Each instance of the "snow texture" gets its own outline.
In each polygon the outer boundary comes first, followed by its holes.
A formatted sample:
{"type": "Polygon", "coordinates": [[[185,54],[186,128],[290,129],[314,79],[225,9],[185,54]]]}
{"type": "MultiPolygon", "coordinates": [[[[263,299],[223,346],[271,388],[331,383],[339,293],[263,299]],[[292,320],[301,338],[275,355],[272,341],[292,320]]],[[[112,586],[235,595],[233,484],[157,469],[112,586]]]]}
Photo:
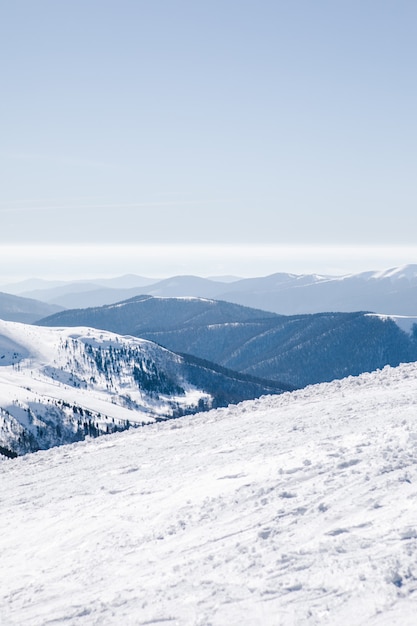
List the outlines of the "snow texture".
{"type": "Polygon", "coordinates": [[[1,527],[0,622],[6,626],[114,626],[118,625],[239,626],[335,626],[410,626],[416,624],[417,594],[417,364],[410,364],[299,390],[105,437],[0,461],[1,527]]]}

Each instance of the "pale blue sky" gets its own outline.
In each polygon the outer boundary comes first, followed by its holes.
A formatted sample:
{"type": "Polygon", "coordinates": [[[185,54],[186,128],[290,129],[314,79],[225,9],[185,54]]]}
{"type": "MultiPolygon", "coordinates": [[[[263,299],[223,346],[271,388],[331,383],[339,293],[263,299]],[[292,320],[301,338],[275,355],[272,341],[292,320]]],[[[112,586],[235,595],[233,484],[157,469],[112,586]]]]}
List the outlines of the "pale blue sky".
{"type": "MultiPolygon", "coordinates": [[[[229,244],[276,249],[335,249],[382,250],[413,251],[417,226],[417,79],[417,3],[413,0],[285,0],[70,0],[13,0],[0,6],[1,92],[0,189],[0,242],[14,245],[81,244],[100,246],[167,244],[173,246],[229,244]]],[[[283,270],[284,256],[277,251],[266,273],[283,270]]],[[[151,274],[137,261],[124,271],[151,274]]],[[[155,269],[155,275],[169,275],[174,265],[167,254],[167,270],[155,269]]],[[[394,258],[385,261],[362,269],[390,266],[394,258]]],[[[312,258],[310,271],[324,271],[322,267],[312,258]]],[[[223,265],[225,274],[232,265],[225,257],[223,265]]],[[[190,262],[183,273],[194,273],[190,262]]],[[[417,253],[405,262],[417,262],[417,253]]]]}

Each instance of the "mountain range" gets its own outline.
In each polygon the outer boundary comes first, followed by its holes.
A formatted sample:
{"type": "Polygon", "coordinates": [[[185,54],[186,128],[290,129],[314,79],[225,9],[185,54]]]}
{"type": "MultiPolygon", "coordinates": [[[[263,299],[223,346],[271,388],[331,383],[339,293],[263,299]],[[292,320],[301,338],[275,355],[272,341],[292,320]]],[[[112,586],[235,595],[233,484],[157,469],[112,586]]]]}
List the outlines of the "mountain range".
{"type": "Polygon", "coordinates": [[[369,311],[391,315],[417,315],[417,265],[407,265],[382,271],[371,271],[342,276],[300,275],[285,273],[277,273],[269,276],[225,281],[191,276],[177,276],[157,281],[153,279],[131,275],[116,278],[58,284],[54,283],[25,282],[2,287],[4,291],[35,299],[65,308],[82,308],[110,304],[143,294],[167,297],[190,296],[221,300],[287,315],[321,312],[325,311],[340,312],[369,311]]]}
{"type": "Polygon", "coordinates": [[[171,418],[268,394],[280,393],[293,387],[275,382],[267,382],[229,371],[207,362],[180,356],[147,340],[123,337],[104,331],[85,328],[44,328],[0,320],[0,454],[11,456],[76,441],[89,436],[98,436],[164,419],[171,418]]]}
{"type": "MultiPolygon", "coordinates": [[[[417,533],[414,502],[417,477],[416,380],[417,362],[417,332],[412,313],[356,311],[282,314],[207,297],[142,295],[104,306],[57,312],[33,325],[0,320],[0,515],[2,563],[0,570],[0,620],[11,626],[31,626],[35,624],[173,624],[222,626],[226,624],[281,626],[415,625],[417,533]]],[[[409,267],[379,276],[358,277],[357,286],[369,280],[369,295],[402,299],[408,288],[410,310],[414,295],[413,270],[409,267]]],[[[181,289],[172,278],[164,288],[181,289]]],[[[325,277],[315,282],[325,290],[325,277]]]]}
{"type": "Polygon", "coordinates": [[[58,624],[69,626],[122,625],[241,626],[414,626],[416,621],[417,555],[416,490],[417,482],[416,363],[402,366],[229,407],[27,455],[21,458],[0,460],[1,532],[0,605],[1,623],[8,626],[34,626],[58,624]]]}
{"type": "Polygon", "coordinates": [[[40,318],[54,313],[63,310],[62,306],[47,303],[34,299],[13,295],[6,293],[0,292],[0,319],[31,324],[40,318]]]}
{"type": "Polygon", "coordinates": [[[389,317],[358,312],[352,313],[324,313],[303,315],[283,316],[230,303],[200,298],[138,296],[126,301],[101,307],[63,311],[38,322],[41,326],[89,326],[122,334],[146,338],[156,342],[175,352],[190,354],[219,364],[224,367],[264,379],[274,380],[298,387],[361,373],[417,359],[417,338],[415,333],[406,333],[389,317]]]}

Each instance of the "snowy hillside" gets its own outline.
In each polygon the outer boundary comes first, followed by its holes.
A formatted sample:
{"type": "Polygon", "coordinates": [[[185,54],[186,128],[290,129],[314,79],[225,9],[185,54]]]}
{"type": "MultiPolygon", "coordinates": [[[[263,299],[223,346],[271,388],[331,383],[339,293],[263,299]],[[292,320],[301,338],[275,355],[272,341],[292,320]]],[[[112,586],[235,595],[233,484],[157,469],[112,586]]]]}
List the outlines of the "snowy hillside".
{"type": "Polygon", "coordinates": [[[413,626],[417,607],[417,364],[406,365],[297,391],[131,431],[0,462],[0,517],[2,566],[0,570],[0,616],[6,626],[41,626],[61,623],[70,626],[124,625],[229,626],[413,626]]]}
{"type": "Polygon", "coordinates": [[[41,328],[0,320],[0,453],[22,453],[82,439],[86,436],[96,436],[152,422],[159,418],[175,417],[200,410],[280,391],[279,386],[272,387],[217,371],[211,370],[209,365],[199,366],[149,341],[128,337],[122,337],[109,332],[84,328],[41,328]]]}
{"type": "Polygon", "coordinates": [[[208,396],[189,386],[186,391],[173,377],[167,377],[167,372],[180,357],[144,340],[127,340],[112,334],[83,328],[63,329],[37,328],[22,324],[0,321],[0,446],[19,453],[81,439],[86,435],[97,435],[139,424],[154,421],[157,416],[175,415],[177,410],[196,407],[200,399],[210,400],[208,396]],[[157,390],[156,385],[162,381],[161,370],[165,379],[165,388],[157,390]],[[151,381],[155,390],[163,393],[152,393],[151,381]],[[142,384],[146,378],[148,383],[147,388],[142,384]]]}

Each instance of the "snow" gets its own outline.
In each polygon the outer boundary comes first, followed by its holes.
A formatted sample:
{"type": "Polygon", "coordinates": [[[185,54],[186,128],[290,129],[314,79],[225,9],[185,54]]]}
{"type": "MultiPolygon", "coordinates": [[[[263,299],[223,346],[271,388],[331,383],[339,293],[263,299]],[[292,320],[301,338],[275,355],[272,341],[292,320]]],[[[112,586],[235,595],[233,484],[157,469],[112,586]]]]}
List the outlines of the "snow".
{"type": "Polygon", "coordinates": [[[408,264],[383,270],[371,271],[366,271],[358,273],[348,274],[343,277],[338,277],[343,279],[355,277],[367,280],[378,280],[393,279],[394,281],[403,280],[407,280],[409,281],[415,279],[417,275],[417,264],[408,264]]]}
{"type": "Polygon", "coordinates": [[[417,603],[417,519],[415,511],[417,492],[417,363],[377,372],[200,414],[0,462],[0,542],[2,561],[0,572],[0,620],[5,626],[94,625],[263,626],[325,625],[414,626],[417,603]]]}
{"type": "Polygon", "coordinates": [[[154,294],[153,299],[165,300],[170,301],[174,300],[189,301],[189,302],[196,301],[205,302],[213,304],[217,304],[217,301],[209,298],[207,298],[196,296],[167,296],[155,295],[154,294]]]}
{"type": "Polygon", "coordinates": [[[101,434],[118,428],[141,425],[173,414],[176,407],[186,410],[197,406],[200,399],[211,400],[209,395],[181,379],[184,393],[180,395],[160,393],[156,396],[140,387],[133,377],[132,368],[136,364],[146,369],[149,363],[155,364],[158,371],[168,372],[175,369],[181,357],[150,341],[127,336],[123,337],[110,332],[80,327],[64,328],[40,327],[0,320],[0,446],[20,453],[26,451],[29,444],[21,443],[22,433],[21,425],[32,437],[37,438],[36,445],[43,448],[78,439],[80,427],[76,418],[86,411],[101,434]],[[130,350],[131,356],[113,356],[114,368],[105,372],[95,363],[93,350],[98,348],[105,357],[109,349],[130,350]]]}
{"type": "Polygon", "coordinates": [[[408,264],[397,267],[390,268],[384,271],[375,272],[375,278],[387,278],[402,279],[411,280],[416,278],[417,274],[417,264],[408,264]]]}
{"type": "Polygon", "coordinates": [[[413,326],[417,323],[417,316],[396,315],[380,314],[374,313],[370,313],[365,315],[367,316],[374,317],[378,317],[382,319],[392,319],[405,333],[411,334],[413,330],[413,326]]]}
{"type": "MultiPolygon", "coordinates": [[[[197,301],[211,303],[215,304],[217,301],[210,299],[201,297],[193,296],[178,296],[172,297],[156,295],[152,295],[147,298],[142,296],[142,301],[144,302],[147,300],[157,300],[155,299],[170,301],[175,300],[190,301],[197,301]]],[[[113,309],[122,308],[126,306],[129,302],[124,301],[119,303],[108,305],[107,306],[108,309],[113,309]]],[[[134,304],[134,302],[131,303],[134,304]]]]}

